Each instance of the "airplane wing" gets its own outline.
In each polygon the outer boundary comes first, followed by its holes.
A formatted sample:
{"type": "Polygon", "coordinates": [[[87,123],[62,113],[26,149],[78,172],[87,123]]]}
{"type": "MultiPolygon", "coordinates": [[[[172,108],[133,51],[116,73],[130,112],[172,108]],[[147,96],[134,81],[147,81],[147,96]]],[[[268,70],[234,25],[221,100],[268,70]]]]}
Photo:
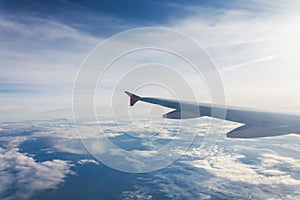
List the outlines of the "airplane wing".
{"type": "MultiPolygon", "coordinates": [[[[227,133],[227,137],[232,138],[251,138],[266,137],[282,135],[293,133],[300,134],[300,116],[296,115],[291,115],[279,113],[265,112],[239,108],[230,107],[226,109],[225,120],[236,122],[244,124],[244,125],[233,130],[227,133]]],[[[174,110],[170,112],[163,115],[164,118],[177,119],[185,119],[206,116],[223,119],[225,115],[212,115],[212,109],[223,109],[216,106],[213,107],[209,104],[203,104],[188,102],[181,102],[174,100],[163,99],[159,98],[147,97],[141,97],[126,91],[125,92],[130,98],[130,106],[133,106],[136,102],[140,101],[174,109],[174,110]]]]}

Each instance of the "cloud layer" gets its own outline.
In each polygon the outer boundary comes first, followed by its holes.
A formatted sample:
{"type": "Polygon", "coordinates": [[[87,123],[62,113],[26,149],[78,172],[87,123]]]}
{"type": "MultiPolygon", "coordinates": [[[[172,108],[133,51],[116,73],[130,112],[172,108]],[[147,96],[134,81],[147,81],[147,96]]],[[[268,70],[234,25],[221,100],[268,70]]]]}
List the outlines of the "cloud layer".
{"type": "MultiPolygon", "coordinates": [[[[289,135],[271,138],[265,138],[249,140],[241,140],[227,139],[222,142],[222,136],[216,144],[210,154],[203,158],[203,150],[201,144],[208,127],[205,125],[197,127],[202,131],[197,134],[193,145],[187,151],[179,148],[177,153],[182,154],[181,158],[164,169],[147,174],[136,175],[137,181],[130,173],[128,179],[136,185],[133,189],[127,189],[121,194],[122,198],[133,199],[152,199],[157,194],[173,199],[181,199],[200,198],[204,199],[217,198],[231,198],[278,199],[298,199],[300,195],[298,189],[300,185],[299,172],[299,147],[294,143],[299,139],[299,135],[289,135]]],[[[0,193],[1,197],[6,199],[21,198],[29,198],[38,191],[56,188],[65,181],[67,176],[75,173],[70,169],[79,165],[81,169],[86,166],[87,170],[104,167],[104,165],[91,158],[80,144],[77,134],[73,131],[73,127],[67,121],[43,121],[45,122],[21,123],[7,123],[1,124],[0,175],[1,182],[0,193]],[[71,161],[56,159],[38,162],[30,155],[20,151],[19,147],[24,141],[40,141],[47,140],[49,148],[39,150],[45,154],[62,154],[80,155],[71,161]],[[16,188],[16,192],[9,196],[11,188],[16,188]],[[27,136],[19,136],[27,130],[27,136]]],[[[109,151],[100,143],[94,143],[102,148],[102,152],[108,153],[112,156],[118,155],[123,159],[140,165],[135,156],[143,157],[147,159],[156,154],[163,145],[162,141],[177,140],[182,139],[182,135],[176,135],[172,132],[173,124],[169,122],[161,126],[147,126],[146,120],[140,119],[134,123],[140,125],[139,129],[125,122],[118,127],[109,120],[102,122],[108,132],[108,138],[121,148],[131,151],[131,157],[116,151],[109,151]],[[124,131],[129,132],[133,136],[125,137],[124,131]],[[140,130],[144,128],[149,129],[149,134],[140,130]],[[165,130],[161,134],[159,130],[165,130]]],[[[97,123],[89,120],[81,124],[79,128],[88,133],[81,139],[98,141],[103,136],[97,128],[97,123]]],[[[231,123],[225,123],[224,132],[240,125],[231,123]]],[[[182,128],[187,132],[194,130],[187,126],[182,128]]],[[[109,176],[105,180],[109,181],[111,177],[109,176]]]]}
{"type": "Polygon", "coordinates": [[[67,161],[56,159],[40,162],[35,161],[35,159],[25,153],[21,153],[17,145],[22,141],[17,137],[14,139],[11,138],[10,144],[8,148],[4,148],[0,147],[0,178],[1,182],[0,189],[0,197],[7,200],[12,199],[29,199],[36,191],[48,189],[53,189],[57,188],[59,184],[63,183],[67,175],[74,174],[70,169],[73,165],[67,161]]]}

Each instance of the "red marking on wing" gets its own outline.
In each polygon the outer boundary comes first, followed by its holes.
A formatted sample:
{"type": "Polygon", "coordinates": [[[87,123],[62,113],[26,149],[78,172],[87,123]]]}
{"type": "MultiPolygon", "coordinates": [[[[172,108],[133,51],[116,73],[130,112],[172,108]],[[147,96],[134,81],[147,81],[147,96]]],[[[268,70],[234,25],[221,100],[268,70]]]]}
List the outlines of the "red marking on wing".
{"type": "Polygon", "coordinates": [[[130,106],[133,106],[140,98],[140,97],[127,91],[124,92],[130,97],[130,106]]]}

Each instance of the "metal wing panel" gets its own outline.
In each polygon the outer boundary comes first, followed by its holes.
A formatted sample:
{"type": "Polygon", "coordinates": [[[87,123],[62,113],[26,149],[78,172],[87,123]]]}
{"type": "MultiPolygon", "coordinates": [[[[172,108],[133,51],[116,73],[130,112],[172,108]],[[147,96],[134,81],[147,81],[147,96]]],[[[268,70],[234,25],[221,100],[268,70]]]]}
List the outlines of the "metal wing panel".
{"type": "MultiPolygon", "coordinates": [[[[234,138],[249,138],[266,137],[282,135],[291,133],[295,133],[300,134],[300,116],[296,115],[291,115],[279,113],[264,112],[260,111],[249,110],[238,108],[231,107],[226,109],[226,113],[225,120],[246,124],[227,133],[227,137],[234,138]]],[[[176,109],[162,116],[166,118],[179,119],[184,119],[204,116],[208,116],[223,119],[224,115],[212,115],[212,106],[208,104],[201,104],[185,102],[180,102],[173,100],[164,99],[148,97],[140,97],[136,95],[126,92],[131,98],[130,106],[131,105],[138,101],[141,101],[166,107],[176,109]]],[[[217,111],[223,109],[216,106],[213,108],[217,111]]]]}

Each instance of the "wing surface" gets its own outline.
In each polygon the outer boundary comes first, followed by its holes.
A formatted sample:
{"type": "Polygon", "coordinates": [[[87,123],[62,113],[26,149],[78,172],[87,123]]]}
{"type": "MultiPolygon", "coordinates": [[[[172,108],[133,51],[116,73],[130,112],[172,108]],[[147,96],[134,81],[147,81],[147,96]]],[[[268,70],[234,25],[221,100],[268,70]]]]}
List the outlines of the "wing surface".
{"type": "MultiPolygon", "coordinates": [[[[279,113],[265,112],[248,109],[230,107],[226,109],[225,120],[236,122],[244,124],[244,125],[233,130],[227,133],[227,137],[234,138],[251,138],[266,137],[282,135],[293,133],[300,134],[300,116],[296,115],[291,115],[279,113]]],[[[218,109],[221,111],[223,108],[217,106],[213,106],[209,104],[186,102],[159,98],[147,97],[141,97],[126,91],[125,93],[130,97],[130,106],[133,106],[136,102],[140,101],[174,109],[174,110],[170,112],[163,115],[164,118],[177,119],[185,119],[206,116],[223,119],[225,115],[218,115],[218,109]],[[216,112],[212,112],[213,108],[216,112]]]]}

